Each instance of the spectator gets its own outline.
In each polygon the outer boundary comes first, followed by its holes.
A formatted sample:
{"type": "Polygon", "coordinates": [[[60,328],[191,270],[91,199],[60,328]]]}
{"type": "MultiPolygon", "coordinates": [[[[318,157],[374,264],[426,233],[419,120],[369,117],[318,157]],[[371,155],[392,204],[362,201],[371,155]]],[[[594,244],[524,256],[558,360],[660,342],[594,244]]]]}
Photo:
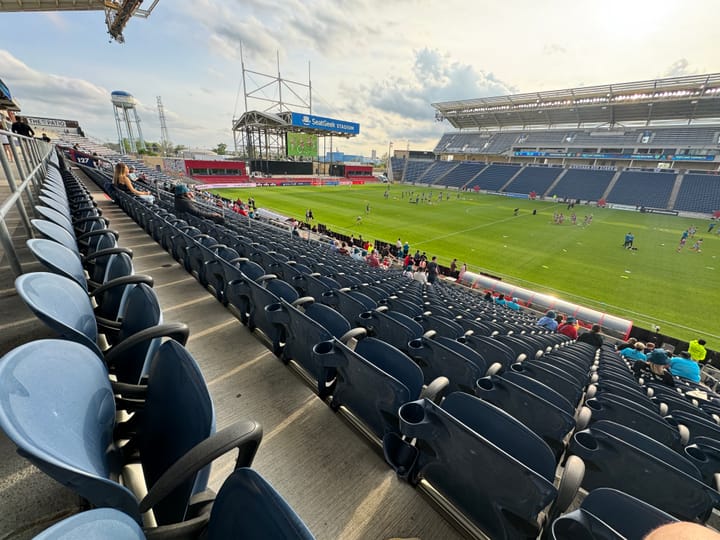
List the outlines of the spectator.
{"type": "Polygon", "coordinates": [[[567,336],[574,340],[578,338],[577,323],[576,319],[572,317],[568,317],[564,323],[559,325],[557,330],[558,332],[567,336]]]}
{"type": "Polygon", "coordinates": [[[496,305],[505,306],[506,302],[504,294],[500,294],[499,296],[495,298],[494,302],[496,305]]]}
{"type": "Polygon", "coordinates": [[[674,356],[669,360],[669,370],[672,375],[684,379],[697,383],[699,383],[701,379],[700,365],[691,359],[690,354],[686,351],[682,351],[678,357],[674,356]]]}
{"type": "Polygon", "coordinates": [[[457,280],[460,281],[463,277],[467,270],[467,264],[465,263],[463,263],[460,269],[457,280]]]}
{"type": "Polygon", "coordinates": [[[517,298],[513,298],[509,301],[506,301],[505,304],[506,307],[514,311],[520,311],[521,309],[517,298]]]}
{"type": "Polygon", "coordinates": [[[637,343],[637,338],[631,337],[625,342],[616,344],[616,350],[621,351],[626,348],[631,347],[629,348],[634,348],[636,341],[637,343]]]}
{"type": "MultiPolygon", "coordinates": [[[[671,374],[667,369],[669,365],[669,359],[665,350],[661,349],[656,349],[647,356],[647,366],[652,374],[662,380],[662,382],[670,386],[674,386],[674,382],[671,374]]],[[[635,366],[633,368],[635,371],[635,366]]]]}
{"type": "Polygon", "coordinates": [[[41,140],[48,143],[52,141],[51,140],[49,136],[45,133],[42,133],[41,140]]]}
{"type": "Polygon", "coordinates": [[[540,318],[536,323],[537,325],[545,328],[553,332],[557,331],[558,325],[556,320],[556,314],[553,310],[549,310],[546,315],[540,318]]]}
{"type": "Polygon", "coordinates": [[[601,329],[600,325],[594,324],[590,331],[582,334],[578,337],[577,341],[587,343],[592,345],[596,348],[602,347],[603,343],[603,339],[600,333],[601,329]]]}
{"type": "Polygon", "coordinates": [[[194,194],[183,184],[176,184],[175,189],[174,205],[176,211],[182,213],[187,213],[203,219],[209,219],[217,223],[224,224],[224,219],[221,214],[214,212],[208,212],[198,208],[194,200],[194,194]]]}
{"type": "Polygon", "coordinates": [[[636,360],[646,361],[647,356],[644,352],[645,346],[642,342],[637,342],[631,347],[626,347],[619,351],[622,356],[629,359],[636,360]]]}
{"type": "Polygon", "coordinates": [[[16,134],[28,137],[33,137],[35,134],[34,130],[25,122],[19,117],[16,118],[11,127],[12,132],[16,134]]]}
{"type": "Polygon", "coordinates": [[[376,268],[380,266],[380,261],[378,255],[376,251],[374,251],[368,255],[367,258],[368,265],[371,267],[376,268]]]}
{"type": "Polygon", "coordinates": [[[426,284],[427,282],[427,276],[425,272],[422,268],[417,268],[413,275],[413,279],[421,283],[426,284]]]}
{"type": "Polygon", "coordinates": [[[690,353],[690,358],[696,362],[702,362],[706,359],[707,351],[705,347],[706,341],[701,339],[699,340],[694,340],[690,341],[688,349],[689,355],[690,353]]]}
{"type": "Polygon", "coordinates": [[[428,283],[432,285],[436,282],[439,270],[437,262],[437,256],[433,256],[430,261],[427,265],[428,283]]]}
{"type": "Polygon", "coordinates": [[[450,276],[456,279],[458,275],[457,270],[457,259],[455,258],[451,261],[450,268],[450,276]]]}
{"type": "Polygon", "coordinates": [[[128,167],[123,163],[119,162],[115,164],[113,178],[113,185],[114,189],[128,193],[142,198],[152,203],[154,201],[154,197],[147,191],[141,191],[136,189],[128,176],[128,167]]]}

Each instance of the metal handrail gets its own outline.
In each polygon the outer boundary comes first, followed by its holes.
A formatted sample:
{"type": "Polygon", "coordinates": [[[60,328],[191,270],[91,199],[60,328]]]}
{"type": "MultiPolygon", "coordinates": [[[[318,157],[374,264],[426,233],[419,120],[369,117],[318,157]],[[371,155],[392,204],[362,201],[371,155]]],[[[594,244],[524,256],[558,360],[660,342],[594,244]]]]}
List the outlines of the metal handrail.
{"type": "Polygon", "coordinates": [[[28,238],[33,238],[33,232],[28,214],[24,204],[23,195],[27,196],[30,205],[34,206],[35,194],[38,193],[47,172],[47,167],[54,153],[54,145],[41,140],[23,136],[8,131],[0,130],[0,138],[4,147],[0,154],[0,164],[11,192],[10,196],[0,204],[0,242],[13,272],[17,276],[22,274],[22,266],[15,250],[10,232],[7,226],[6,218],[14,206],[17,210],[28,238]],[[13,160],[9,159],[6,149],[10,151],[13,160]]]}

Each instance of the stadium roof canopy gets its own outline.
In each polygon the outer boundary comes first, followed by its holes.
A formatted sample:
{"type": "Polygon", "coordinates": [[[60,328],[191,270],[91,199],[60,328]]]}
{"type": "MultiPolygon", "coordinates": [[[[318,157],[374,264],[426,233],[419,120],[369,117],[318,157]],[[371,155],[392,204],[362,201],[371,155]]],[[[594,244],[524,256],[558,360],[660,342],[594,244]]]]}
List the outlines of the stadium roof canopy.
{"type": "Polygon", "coordinates": [[[548,128],[565,126],[590,127],[625,125],[688,124],[695,122],[720,121],[720,73],[644,81],[502,96],[434,103],[437,121],[448,120],[453,127],[460,129],[548,128]]]}
{"type": "Polygon", "coordinates": [[[132,16],[147,18],[160,0],[152,0],[148,8],[142,9],[140,7],[144,0],[0,0],[0,12],[37,12],[60,11],[104,11],[108,32],[112,37],[120,43],[125,42],[122,33],[127,23],[132,16]]]}
{"type": "Polygon", "coordinates": [[[311,134],[324,137],[330,136],[350,138],[356,135],[341,131],[337,131],[325,128],[321,129],[310,127],[305,125],[299,126],[292,123],[292,111],[272,112],[254,110],[243,113],[240,118],[233,121],[233,131],[242,131],[248,128],[252,128],[264,131],[272,131],[277,133],[294,132],[311,134]]]}

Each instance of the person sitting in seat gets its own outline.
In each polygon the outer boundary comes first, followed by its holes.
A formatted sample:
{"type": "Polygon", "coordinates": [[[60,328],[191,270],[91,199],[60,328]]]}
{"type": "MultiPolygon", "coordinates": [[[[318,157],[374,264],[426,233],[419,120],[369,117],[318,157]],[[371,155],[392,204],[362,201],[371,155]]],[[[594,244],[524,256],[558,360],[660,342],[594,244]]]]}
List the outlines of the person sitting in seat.
{"type": "Polygon", "coordinates": [[[655,377],[660,379],[665,384],[669,386],[675,386],[672,375],[668,370],[669,364],[669,359],[665,349],[657,348],[647,355],[647,363],[640,361],[636,361],[632,368],[638,378],[641,370],[646,369],[655,377]]]}
{"type": "Polygon", "coordinates": [[[567,317],[566,321],[558,327],[557,332],[565,335],[569,337],[574,340],[577,339],[578,335],[577,327],[578,327],[576,319],[573,317],[567,317]]]}
{"type": "Polygon", "coordinates": [[[603,343],[603,339],[600,333],[601,329],[600,325],[596,324],[592,326],[591,331],[583,333],[578,337],[577,341],[587,343],[592,345],[596,348],[602,347],[603,343]]]}
{"type": "Polygon", "coordinates": [[[635,342],[634,347],[626,347],[619,351],[622,356],[633,360],[637,360],[646,361],[647,355],[643,352],[645,349],[645,344],[641,342],[635,342]]]}
{"type": "Polygon", "coordinates": [[[701,379],[701,373],[699,364],[691,359],[690,354],[686,351],[682,351],[679,356],[673,356],[669,362],[669,370],[672,375],[684,379],[697,383],[699,383],[701,379]]]}
{"type": "Polygon", "coordinates": [[[136,189],[128,175],[129,173],[128,167],[123,163],[119,162],[115,164],[113,176],[113,185],[114,189],[128,193],[142,198],[152,203],[154,198],[149,191],[141,191],[136,189]]]}
{"type": "Polygon", "coordinates": [[[186,213],[205,219],[209,219],[220,224],[224,224],[225,220],[221,214],[214,212],[209,212],[198,208],[194,200],[194,194],[183,184],[177,184],[175,187],[174,205],[177,212],[186,213]]]}
{"type": "Polygon", "coordinates": [[[553,310],[549,310],[546,315],[540,318],[536,323],[537,325],[545,328],[553,332],[557,330],[558,325],[556,319],[556,314],[553,310]]]}

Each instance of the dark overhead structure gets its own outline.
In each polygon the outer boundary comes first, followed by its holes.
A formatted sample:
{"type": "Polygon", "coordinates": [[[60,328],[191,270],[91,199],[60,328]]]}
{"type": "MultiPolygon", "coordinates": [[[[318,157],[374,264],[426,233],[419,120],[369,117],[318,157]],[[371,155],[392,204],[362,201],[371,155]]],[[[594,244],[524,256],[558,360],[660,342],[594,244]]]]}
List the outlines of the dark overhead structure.
{"type": "Polygon", "coordinates": [[[465,130],[495,130],[568,127],[580,128],[626,126],[642,126],[678,124],[713,123],[720,121],[720,73],[644,81],[502,96],[433,103],[438,121],[446,120],[455,128],[465,130]]]}
{"type": "Polygon", "coordinates": [[[142,8],[143,0],[8,0],[0,0],[0,12],[37,12],[60,11],[104,11],[108,32],[112,38],[120,43],[125,41],[122,33],[131,17],[147,18],[160,0],[152,0],[146,8],[142,8]]]}

